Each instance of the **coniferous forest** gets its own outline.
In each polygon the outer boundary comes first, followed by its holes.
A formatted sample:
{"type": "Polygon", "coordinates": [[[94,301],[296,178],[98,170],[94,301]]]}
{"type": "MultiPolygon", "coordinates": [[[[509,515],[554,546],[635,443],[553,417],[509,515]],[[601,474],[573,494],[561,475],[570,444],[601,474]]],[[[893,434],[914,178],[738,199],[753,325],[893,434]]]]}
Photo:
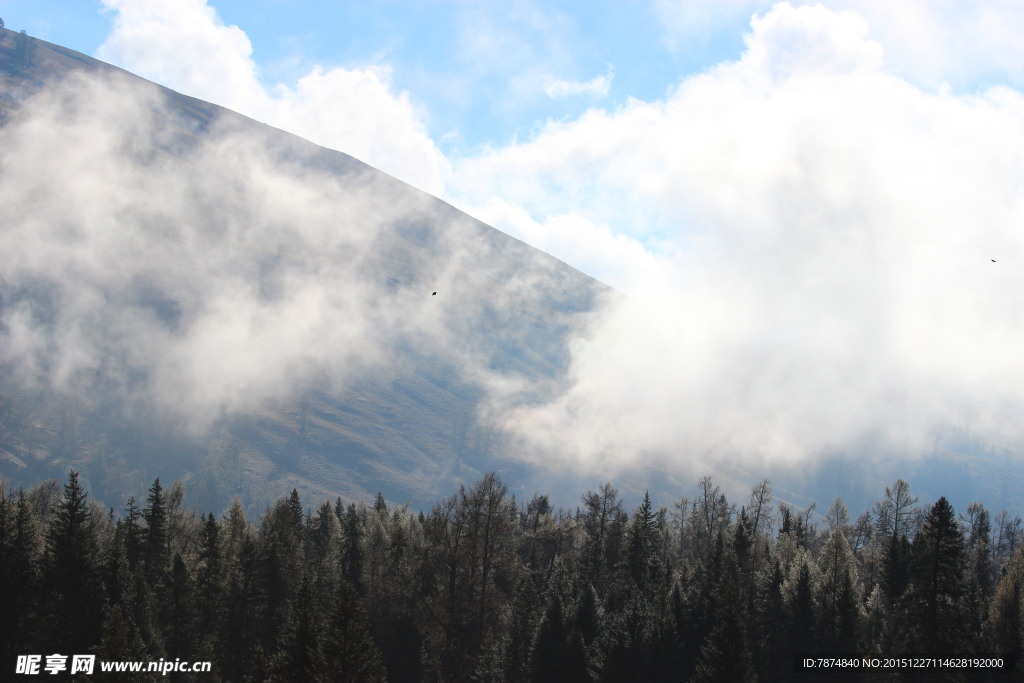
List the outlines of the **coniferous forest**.
{"type": "MultiPolygon", "coordinates": [[[[51,480],[26,490],[0,489],[0,585],[3,591],[0,642],[5,679],[19,654],[92,653],[102,660],[208,660],[214,673],[167,675],[168,680],[283,681],[642,681],[912,680],[908,670],[794,672],[794,653],[856,653],[861,656],[994,654],[1016,662],[1022,649],[1022,519],[1003,511],[993,515],[978,503],[956,512],[945,499],[922,504],[903,479],[886,488],[873,508],[854,518],[837,498],[822,516],[812,509],[797,510],[774,500],[768,480],[756,485],[747,500],[729,501],[709,477],[699,480],[697,495],[657,509],[647,496],[636,509],[627,509],[611,483],[585,493],[572,509],[556,507],[544,494],[518,502],[492,473],[423,512],[389,506],[384,502],[302,501],[295,491],[252,520],[236,501],[222,518],[186,509],[184,486],[153,484],[144,497],[113,511],[91,500],[73,471],[63,486],[51,480]]],[[[1019,663],[1014,671],[922,671],[925,680],[1019,680],[1019,663]]]]}

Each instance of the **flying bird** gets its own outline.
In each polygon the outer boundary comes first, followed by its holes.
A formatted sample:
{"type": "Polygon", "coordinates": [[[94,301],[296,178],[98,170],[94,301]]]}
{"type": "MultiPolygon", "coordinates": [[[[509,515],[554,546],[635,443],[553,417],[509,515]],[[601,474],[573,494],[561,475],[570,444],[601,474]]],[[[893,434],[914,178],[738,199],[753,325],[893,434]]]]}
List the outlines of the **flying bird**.
{"type": "Polygon", "coordinates": [[[995,263],[998,262],[994,259],[991,259],[990,258],[991,262],[995,263]]]}
{"type": "Polygon", "coordinates": [[[436,296],[437,292],[435,290],[433,293],[432,291],[432,296],[436,296]]]}

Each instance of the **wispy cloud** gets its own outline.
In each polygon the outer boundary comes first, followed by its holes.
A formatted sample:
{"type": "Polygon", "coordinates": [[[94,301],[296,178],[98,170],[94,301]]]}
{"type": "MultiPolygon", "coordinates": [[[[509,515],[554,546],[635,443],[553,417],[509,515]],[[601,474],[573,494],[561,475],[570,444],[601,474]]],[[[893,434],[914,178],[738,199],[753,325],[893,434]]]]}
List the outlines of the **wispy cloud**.
{"type": "Polygon", "coordinates": [[[614,76],[614,70],[610,64],[607,73],[585,81],[570,81],[552,78],[545,83],[544,90],[547,95],[552,98],[559,98],[580,95],[605,96],[609,93],[614,76]]]}

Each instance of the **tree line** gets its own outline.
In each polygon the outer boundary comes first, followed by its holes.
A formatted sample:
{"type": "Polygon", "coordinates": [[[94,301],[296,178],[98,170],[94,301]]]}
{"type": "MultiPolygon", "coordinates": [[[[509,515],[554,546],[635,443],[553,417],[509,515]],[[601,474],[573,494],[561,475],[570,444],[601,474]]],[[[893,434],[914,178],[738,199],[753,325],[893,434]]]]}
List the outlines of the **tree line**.
{"type": "MultiPolygon", "coordinates": [[[[380,494],[373,503],[329,501],[307,510],[295,489],[252,522],[236,500],[220,519],[185,509],[182,483],[167,489],[156,479],[142,503],[132,497],[118,512],[91,501],[74,471],[63,488],[51,479],[25,491],[0,486],[0,580],[5,616],[0,621],[2,667],[12,667],[19,654],[95,654],[102,660],[209,660],[219,681],[770,681],[794,679],[793,653],[948,654],[994,653],[1019,662],[1022,647],[1022,519],[1004,511],[994,515],[976,502],[958,515],[945,498],[921,506],[905,481],[897,480],[871,509],[853,520],[840,498],[822,516],[773,500],[770,481],[761,481],[741,504],[731,502],[709,476],[699,480],[696,496],[656,508],[648,495],[630,512],[610,482],[584,494],[575,508],[556,508],[545,494],[520,503],[493,472],[436,504],[428,513],[388,505],[380,494]]],[[[976,680],[967,672],[930,672],[929,680],[976,680]]],[[[852,670],[845,680],[880,680],[852,670]]],[[[192,680],[189,674],[171,673],[170,680],[192,680]]],[[[832,670],[826,680],[844,680],[832,670]]]]}

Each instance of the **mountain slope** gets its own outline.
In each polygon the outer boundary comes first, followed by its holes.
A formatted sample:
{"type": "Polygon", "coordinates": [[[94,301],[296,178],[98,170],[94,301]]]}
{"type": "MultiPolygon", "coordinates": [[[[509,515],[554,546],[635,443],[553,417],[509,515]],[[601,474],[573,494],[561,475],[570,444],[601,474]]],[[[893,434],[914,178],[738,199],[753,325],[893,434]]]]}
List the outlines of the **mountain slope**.
{"type": "Polygon", "coordinates": [[[174,92],[75,52],[6,30],[0,32],[0,418],[0,479],[28,485],[78,469],[91,493],[117,507],[156,478],[184,480],[191,504],[217,511],[236,496],[257,509],[294,486],[309,502],[335,496],[365,500],[380,491],[391,501],[427,507],[486,470],[497,469],[521,499],[541,490],[566,505],[609,476],[633,502],[649,489],[655,501],[669,503],[693,492],[697,477],[711,474],[734,501],[744,501],[754,481],[771,478],[777,498],[802,507],[817,499],[821,511],[838,495],[853,509],[867,509],[898,476],[910,481],[923,503],[946,495],[959,510],[976,499],[995,509],[1024,507],[1020,456],[951,428],[926,453],[894,453],[868,441],[792,465],[749,458],[706,457],[687,443],[650,458],[660,469],[631,458],[627,471],[555,472],[502,430],[503,408],[543,403],[566,387],[571,341],[594,332],[590,322],[616,294],[590,277],[347,155],[323,148],[228,110],[174,92]]]}
{"type": "MultiPolygon", "coordinates": [[[[366,497],[381,489],[390,500],[429,504],[458,481],[490,468],[512,468],[501,435],[486,420],[488,399],[504,395],[534,395],[556,385],[568,364],[566,338],[575,318],[585,314],[610,290],[564,264],[342,153],[330,151],[222,108],[175,93],[73,51],[4,30],[0,47],[0,172],[4,227],[0,248],[14,266],[0,274],[2,403],[0,407],[0,476],[27,483],[77,467],[95,495],[114,505],[156,476],[184,478],[192,501],[218,508],[235,495],[258,505],[294,486],[317,496],[366,497]]],[[[523,468],[513,478],[529,481],[523,468]]]]}

